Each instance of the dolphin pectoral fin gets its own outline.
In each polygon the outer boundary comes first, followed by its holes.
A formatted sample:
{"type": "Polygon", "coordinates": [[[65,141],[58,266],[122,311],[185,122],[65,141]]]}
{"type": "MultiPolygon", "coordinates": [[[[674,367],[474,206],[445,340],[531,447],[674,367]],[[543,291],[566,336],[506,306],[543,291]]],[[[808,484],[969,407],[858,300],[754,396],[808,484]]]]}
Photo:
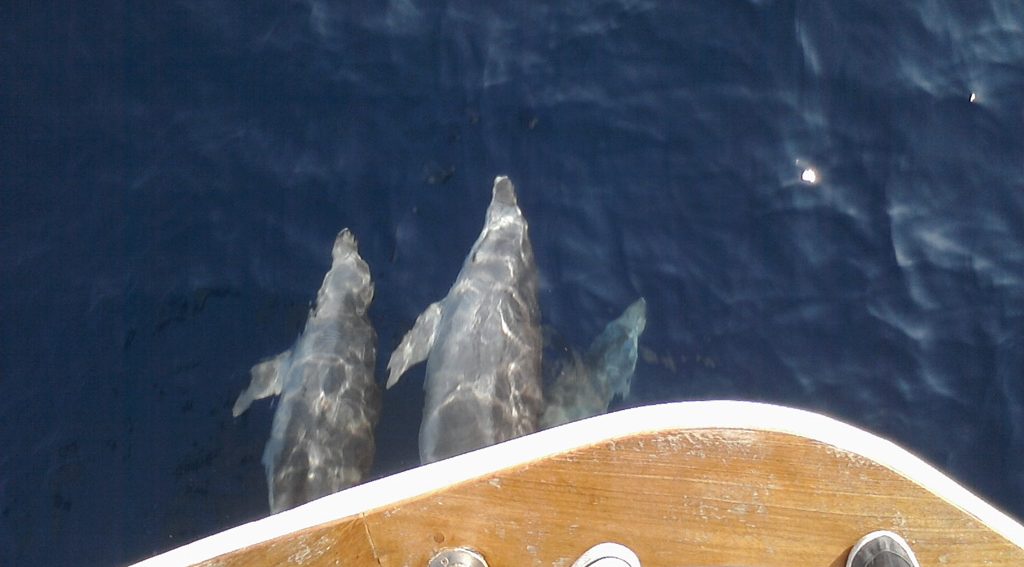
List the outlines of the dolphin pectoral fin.
{"type": "Polygon", "coordinates": [[[232,413],[235,418],[245,412],[253,401],[273,395],[278,395],[281,391],[283,379],[280,371],[282,364],[291,353],[291,348],[274,357],[266,360],[256,365],[251,368],[251,381],[249,386],[240,394],[233,407],[232,413]]]}
{"type": "Polygon", "coordinates": [[[388,363],[389,377],[385,387],[390,388],[397,383],[401,376],[408,368],[426,359],[433,344],[442,313],[441,302],[435,302],[419,315],[413,327],[404,337],[399,345],[392,354],[388,363]]]}

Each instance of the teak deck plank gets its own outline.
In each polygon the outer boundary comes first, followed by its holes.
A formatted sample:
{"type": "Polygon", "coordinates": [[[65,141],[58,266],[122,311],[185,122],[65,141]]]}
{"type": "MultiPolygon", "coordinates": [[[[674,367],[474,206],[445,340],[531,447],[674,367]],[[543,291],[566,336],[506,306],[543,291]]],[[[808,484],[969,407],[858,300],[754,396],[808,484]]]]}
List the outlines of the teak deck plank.
{"type": "Polygon", "coordinates": [[[908,539],[923,565],[1024,566],[1024,528],[895,445],[825,417],[786,408],[740,402],[691,402],[634,409],[563,426],[360,486],[150,559],[144,565],[270,565],[423,566],[441,547],[468,546],[482,552],[491,567],[526,565],[568,567],[587,548],[602,541],[615,541],[634,549],[645,567],[695,565],[842,566],[852,544],[864,534],[881,528],[896,531],[908,539]]]}

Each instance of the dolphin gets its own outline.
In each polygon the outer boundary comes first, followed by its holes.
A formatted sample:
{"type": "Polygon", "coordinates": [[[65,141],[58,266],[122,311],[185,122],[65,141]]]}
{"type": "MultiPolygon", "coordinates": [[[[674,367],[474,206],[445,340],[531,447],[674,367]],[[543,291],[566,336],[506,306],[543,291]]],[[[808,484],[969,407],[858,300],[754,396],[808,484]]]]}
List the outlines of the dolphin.
{"type": "Polygon", "coordinates": [[[419,436],[420,462],[429,463],[536,431],[542,401],[541,370],[542,345],[537,290],[537,270],[525,218],[519,208],[513,183],[506,177],[496,177],[483,230],[472,247],[453,286],[445,298],[427,307],[390,357],[388,388],[394,385],[408,368],[426,359],[425,404],[419,436]]]}
{"type": "Polygon", "coordinates": [[[557,376],[545,393],[546,406],[539,422],[543,429],[605,413],[614,396],[625,398],[629,393],[638,353],[638,340],[646,325],[646,301],[641,297],[628,307],[621,316],[609,323],[583,356],[572,350],[567,361],[563,361],[557,376]]]}
{"type": "Polygon", "coordinates": [[[354,236],[345,228],[337,237],[333,245],[332,266],[326,274],[302,333],[291,348],[252,367],[250,385],[241,393],[233,407],[233,415],[238,417],[254,400],[280,394],[271,431],[262,459],[267,475],[271,512],[277,513],[362,482],[371,467],[375,450],[373,431],[380,413],[380,390],[374,379],[377,336],[366,315],[374,292],[368,267],[359,254],[354,236]]]}

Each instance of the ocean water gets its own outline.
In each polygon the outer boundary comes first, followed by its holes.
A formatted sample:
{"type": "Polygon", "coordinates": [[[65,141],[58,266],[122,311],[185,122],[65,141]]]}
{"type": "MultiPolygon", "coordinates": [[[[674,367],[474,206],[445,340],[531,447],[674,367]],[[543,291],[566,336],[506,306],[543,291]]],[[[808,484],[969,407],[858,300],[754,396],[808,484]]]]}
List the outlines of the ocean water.
{"type": "MultiPolygon", "coordinates": [[[[902,444],[1017,519],[1024,517],[1024,10],[1016,0],[866,2],[754,1],[379,2],[375,5],[314,0],[234,3],[201,0],[157,3],[19,3],[0,17],[0,559],[2,565],[112,565],[137,560],[266,514],[266,489],[260,460],[274,406],[264,401],[236,420],[230,410],[252,364],[291,345],[330,261],[330,244],[341,227],[352,228],[377,283],[372,317],[380,337],[379,368],[422,309],[446,293],[482,223],[493,176],[508,173],[517,184],[539,264],[543,323],[564,342],[583,347],[634,298],[645,296],[650,312],[631,398],[615,407],[679,400],[730,398],[771,402],[826,413],[902,444]],[[805,167],[817,171],[818,183],[800,182],[805,167]]],[[[422,368],[384,395],[376,476],[416,466],[422,368]]]]}

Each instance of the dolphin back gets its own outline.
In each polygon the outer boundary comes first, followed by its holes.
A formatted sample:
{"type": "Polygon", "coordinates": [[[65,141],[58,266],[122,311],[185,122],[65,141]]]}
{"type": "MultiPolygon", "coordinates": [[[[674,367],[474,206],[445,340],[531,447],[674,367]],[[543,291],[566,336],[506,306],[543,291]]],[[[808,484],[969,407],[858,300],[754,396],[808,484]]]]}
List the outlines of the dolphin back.
{"type": "Polygon", "coordinates": [[[495,179],[483,229],[466,258],[463,267],[446,297],[427,308],[390,358],[389,385],[394,383],[409,366],[426,359],[425,404],[419,438],[421,462],[428,463],[535,431],[543,396],[540,381],[541,344],[539,307],[537,300],[537,272],[526,221],[518,205],[514,186],[506,176],[495,179]]]}
{"type": "Polygon", "coordinates": [[[373,295],[373,287],[368,267],[359,255],[354,237],[345,229],[334,242],[332,266],[325,277],[303,331],[291,349],[254,367],[252,383],[235,404],[236,416],[254,400],[271,395],[280,395],[269,439],[263,453],[263,463],[266,470],[271,511],[276,513],[357,484],[363,480],[371,468],[375,450],[373,431],[379,418],[380,393],[373,374],[376,357],[376,334],[366,314],[373,295]]]}

